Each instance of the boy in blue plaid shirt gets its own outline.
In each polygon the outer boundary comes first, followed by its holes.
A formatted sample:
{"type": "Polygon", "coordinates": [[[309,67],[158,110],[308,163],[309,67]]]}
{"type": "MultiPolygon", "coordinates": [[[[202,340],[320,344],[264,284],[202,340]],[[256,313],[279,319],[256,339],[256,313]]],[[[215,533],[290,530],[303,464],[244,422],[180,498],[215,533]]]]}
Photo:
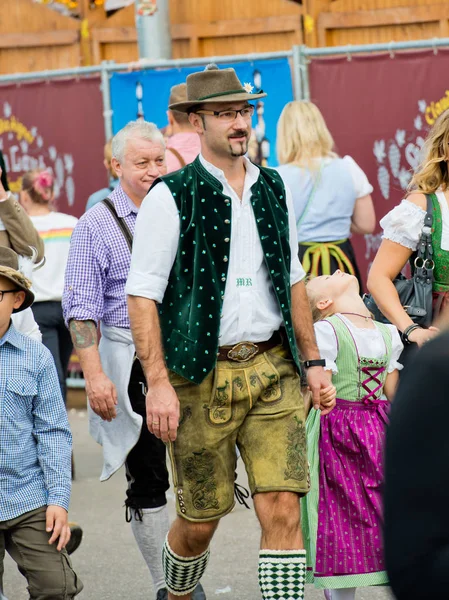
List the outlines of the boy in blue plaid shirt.
{"type": "Polygon", "coordinates": [[[3,563],[5,551],[9,553],[27,579],[31,600],[68,600],[75,597],[83,587],[72,568],[69,558],[64,548],[71,537],[67,514],[71,489],[71,455],[72,439],[52,355],[43,345],[18,332],[11,323],[11,315],[30,306],[35,298],[30,290],[31,284],[19,270],[17,253],[8,248],[0,247],[0,386],[0,598],[2,598],[3,563]]]}

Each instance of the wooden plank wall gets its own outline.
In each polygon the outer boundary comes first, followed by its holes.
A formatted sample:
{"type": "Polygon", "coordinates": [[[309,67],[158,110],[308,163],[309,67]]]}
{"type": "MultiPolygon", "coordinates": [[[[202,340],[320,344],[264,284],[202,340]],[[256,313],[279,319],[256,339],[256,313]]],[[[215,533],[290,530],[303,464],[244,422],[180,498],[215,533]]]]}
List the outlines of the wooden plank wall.
{"type": "Polygon", "coordinates": [[[0,17],[0,74],[80,66],[79,22],[69,17],[64,17],[48,8],[34,3],[30,0],[3,0],[1,4],[0,17]]]}
{"type": "MultiPolygon", "coordinates": [[[[173,58],[180,58],[288,50],[295,44],[303,43],[301,17],[303,10],[300,5],[284,0],[271,0],[265,3],[258,0],[222,0],[218,3],[214,0],[170,0],[171,33],[173,42],[173,58]]],[[[130,6],[118,12],[105,22],[95,24],[91,30],[93,61],[110,60],[125,62],[137,60],[136,31],[134,25],[134,7],[130,6]]]]}
{"type": "MultiPolygon", "coordinates": [[[[305,43],[310,46],[325,46],[373,43],[441,37],[449,37],[449,17],[448,0],[302,0],[304,4],[283,0],[169,0],[173,46],[173,58],[226,55],[289,50],[295,44],[305,43]]],[[[134,6],[120,10],[108,18],[102,9],[88,10],[88,0],[80,0],[80,19],[65,17],[31,0],[1,0],[0,23],[0,74],[98,64],[103,60],[113,60],[117,62],[133,62],[138,59],[137,36],[135,27],[134,6]]]]}
{"type": "Polygon", "coordinates": [[[449,6],[447,0],[306,0],[306,13],[313,17],[314,28],[305,36],[307,45],[314,46],[327,46],[365,44],[424,39],[430,39],[436,37],[449,37],[449,6]]]}
{"type": "Polygon", "coordinates": [[[207,56],[288,50],[295,44],[303,44],[302,27],[303,8],[298,4],[284,0],[263,1],[259,0],[170,0],[170,16],[172,25],[173,53],[175,57],[207,56]]]}

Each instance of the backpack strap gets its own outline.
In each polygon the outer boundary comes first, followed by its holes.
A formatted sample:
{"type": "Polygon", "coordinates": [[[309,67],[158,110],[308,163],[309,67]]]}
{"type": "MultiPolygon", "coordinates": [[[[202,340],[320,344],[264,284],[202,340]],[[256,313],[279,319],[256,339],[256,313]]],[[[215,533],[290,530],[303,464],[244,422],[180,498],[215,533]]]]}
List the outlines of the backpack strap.
{"type": "Polygon", "coordinates": [[[117,212],[113,203],[109,197],[101,201],[107,208],[113,217],[122,233],[128,245],[130,252],[132,251],[133,237],[129,228],[124,219],[118,216],[117,212]]]}
{"type": "Polygon", "coordinates": [[[170,147],[168,147],[167,146],[166,151],[170,151],[176,158],[179,162],[181,166],[181,168],[187,165],[186,164],[186,163],[179,151],[174,148],[170,147]]]}

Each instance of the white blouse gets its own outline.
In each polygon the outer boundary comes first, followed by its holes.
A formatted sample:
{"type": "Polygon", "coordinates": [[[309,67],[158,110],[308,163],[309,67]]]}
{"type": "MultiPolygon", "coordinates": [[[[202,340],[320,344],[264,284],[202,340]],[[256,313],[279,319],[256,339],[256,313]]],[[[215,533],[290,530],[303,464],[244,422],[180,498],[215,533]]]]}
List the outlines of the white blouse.
{"type": "MultiPolygon", "coordinates": [[[[385,353],[385,345],[383,337],[378,328],[372,329],[356,327],[353,323],[342,314],[337,314],[348,327],[353,337],[360,356],[376,359],[381,358],[385,353]]],[[[317,342],[321,358],[326,360],[326,369],[331,371],[335,374],[339,372],[336,363],[338,352],[338,343],[334,328],[328,321],[319,321],[314,325],[317,342]]],[[[391,332],[392,336],[392,351],[387,371],[389,374],[395,370],[401,370],[403,367],[398,361],[403,349],[403,345],[396,327],[392,325],[387,325],[391,332]]]]}
{"type": "MultiPolygon", "coordinates": [[[[388,239],[414,251],[417,250],[426,214],[426,211],[410,201],[404,199],[399,205],[394,208],[384,217],[380,221],[380,225],[383,230],[383,238],[388,239]]],[[[435,192],[441,208],[442,218],[442,233],[441,248],[446,251],[449,251],[449,207],[445,196],[443,192],[435,192]]]]}

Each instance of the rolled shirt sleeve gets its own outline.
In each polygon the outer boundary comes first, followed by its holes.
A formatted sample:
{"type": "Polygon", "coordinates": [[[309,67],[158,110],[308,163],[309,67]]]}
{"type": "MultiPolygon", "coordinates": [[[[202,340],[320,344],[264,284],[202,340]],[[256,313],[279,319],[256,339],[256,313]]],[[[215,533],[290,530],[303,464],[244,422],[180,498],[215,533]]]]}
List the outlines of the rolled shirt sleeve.
{"type": "Polygon", "coordinates": [[[72,319],[84,321],[91,320],[97,323],[103,318],[104,306],[104,292],[106,276],[109,262],[107,252],[103,242],[90,227],[86,219],[82,217],[78,222],[72,234],[68,259],[65,276],[64,290],[62,300],[63,312],[66,325],[72,319]]]}
{"type": "Polygon", "coordinates": [[[165,183],[160,182],[150,191],[144,200],[137,216],[130,270],[125,290],[127,295],[147,298],[162,303],[171,270],[175,260],[178,246],[180,231],[180,222],[178,210],[172,194],[165,183]]]}

